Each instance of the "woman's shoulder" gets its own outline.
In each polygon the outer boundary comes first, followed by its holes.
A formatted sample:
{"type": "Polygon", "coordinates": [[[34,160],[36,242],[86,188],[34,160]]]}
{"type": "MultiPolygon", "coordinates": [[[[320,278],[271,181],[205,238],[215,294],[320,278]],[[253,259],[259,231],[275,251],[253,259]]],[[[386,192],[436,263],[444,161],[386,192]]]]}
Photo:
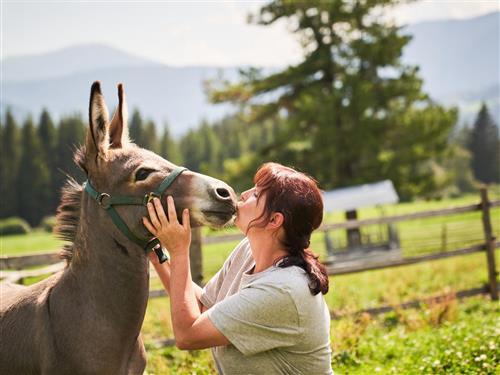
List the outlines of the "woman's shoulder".
{"type": "Polygon", "coordinates": [[[310,290],[309,285],[309,278],[302,268],[295,266],[285,267],[286,268],[276,267],[248,286],[257,288],[284,304],[289,303],[299,315],[300,325],[307,325],[311,317],[318,320],[324,321],[325,325],[329,324],[329,315],[323,295],[320,293],[313,295],[310,290]]]}
{"type": "Polygon", "coordinates": [[[304,270],[296,266],[285,267],[273,266],[270,272],[266,272],[261,278],[255,280],[255,284],[266,284],[276,288],[279,288],[294,294],[301,294],[306,292],[309,293],[308,278],[304,270]]]}
{"type": "Polygon", "coordinates": [[[240,264],[244,262],[249,258],[247,257],[251,257],[251,250],[248,238],[245,237],[245,238],[238,243],[229,256],[226,262],[228,262],[228,266],[232,264],[240,264]]]}

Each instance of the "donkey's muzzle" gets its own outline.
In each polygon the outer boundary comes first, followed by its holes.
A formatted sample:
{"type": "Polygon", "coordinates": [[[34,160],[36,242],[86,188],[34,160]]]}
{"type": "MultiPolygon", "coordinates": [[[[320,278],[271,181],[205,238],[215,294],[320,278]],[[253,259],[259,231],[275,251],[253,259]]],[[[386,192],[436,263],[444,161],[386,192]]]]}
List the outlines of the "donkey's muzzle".
{"type": "Polygon", "coordinates": [[[211,194],[215,200],[222,202],[231,202],[232,199],[230,189],[232,190],[231,188],[221,187],[217,187],[219,188],[214,188],[212,194],[211,194]]]}

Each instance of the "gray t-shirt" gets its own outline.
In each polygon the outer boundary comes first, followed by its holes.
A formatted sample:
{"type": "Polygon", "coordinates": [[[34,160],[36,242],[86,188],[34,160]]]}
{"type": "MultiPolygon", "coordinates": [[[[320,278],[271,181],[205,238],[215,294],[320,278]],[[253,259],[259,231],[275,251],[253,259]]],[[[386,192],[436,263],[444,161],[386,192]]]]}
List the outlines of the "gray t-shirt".
{"type": "Polygon", "coordinates": [[[312,295],[309,289],[307,276],[301,268],[295,266],[284,268],[273,266],[261,272],[254,274],[249,273],[255,265],[248,240],[244,239],[235,249],[219,271],[206,285],[201,296],[201,301],[208,309],[208,317],[217,328],[230,341],[231,345],[212,348],[212,352],[219,374],[316,374],[333,374],[331,367],[330,326],[330,315],[322,294],[312,295]]]}

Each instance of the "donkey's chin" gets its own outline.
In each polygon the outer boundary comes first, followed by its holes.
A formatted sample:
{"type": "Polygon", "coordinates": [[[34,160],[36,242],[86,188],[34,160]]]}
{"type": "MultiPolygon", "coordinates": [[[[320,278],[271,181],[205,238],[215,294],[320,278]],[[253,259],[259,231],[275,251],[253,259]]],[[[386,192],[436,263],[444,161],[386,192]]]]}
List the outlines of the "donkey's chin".
{"type": "Polygon", "coordinates": [[[191,210],[191,226],[203,226],[205,225],[216,229],[231,225],[234,221],[236,216],[235,214],[235,210],[230,209],[230,210],[224,209],[226,210],[205,209],[207,210],[195,211],[191,210]]]}
{"type": "Polygon", "coordinates": [[[206,221],[206,225],[215,228],[220,228],[231,225],[234,221],[236,216],[235,212],[213,211],[202,211],[204,217],[206,221]]]}

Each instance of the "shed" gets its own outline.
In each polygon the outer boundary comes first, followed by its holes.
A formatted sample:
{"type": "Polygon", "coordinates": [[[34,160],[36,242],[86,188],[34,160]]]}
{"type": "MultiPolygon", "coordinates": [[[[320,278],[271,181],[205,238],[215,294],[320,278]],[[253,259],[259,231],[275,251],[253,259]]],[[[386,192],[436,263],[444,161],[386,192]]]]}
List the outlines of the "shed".
{"type": "Polygon", "coordinates": [[[354,211],[359,208],[363,207],[374,206],[385,204],[399,203],[399,198],[394,188],[392,181],[388,180],[384,180],[379,182],[343,188],[327,191],[323,193],[324,207],[325,211],[329,212],[342,211],[354,211]]]}
{"type": "MultiPolygon", "coordinates": [[[[378,182],[343,188],[323,192],[324,208],[325,212],[345,212],[346,220],[357,220],[357,209],[364,207],[380,207],[387,204],[399,203],[399,198],[392,181],[388,180],[378,182]]],[[[346,229],[345,241],[339,241],[336,245],[330,238],[328,232],[325,232],[325,240],[328,253],[330,258],[340,262],[343,259],[350,260],[353,258],[360,258],[369,254],[373,255],[378,254],[387,254],[389,250],[393,256],[396,251],[399,255],[399,241],[398,234],[392,225],[379,225],[377,231],[366,231],[362,234],[360,228],[346,229]]]]}

